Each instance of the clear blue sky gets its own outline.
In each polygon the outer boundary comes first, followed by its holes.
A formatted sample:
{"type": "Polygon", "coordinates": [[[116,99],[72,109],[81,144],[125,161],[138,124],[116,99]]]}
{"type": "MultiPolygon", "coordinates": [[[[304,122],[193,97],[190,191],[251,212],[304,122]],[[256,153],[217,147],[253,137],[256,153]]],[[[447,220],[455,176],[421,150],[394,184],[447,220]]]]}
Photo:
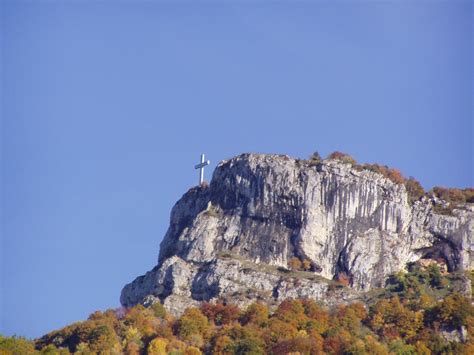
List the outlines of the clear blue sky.
{"type": "Polygon", "coordinates": [[[207,179],[218,161],[245,152],[285,153],[305,158],[317,149],[323,156],[334,150],[347,151],[360,161],[385,163],[419,179],[427,189],[435,185],[473,187],[473,3],[469,1],[331,2],[218,2],[108,1],[4,1],[1,9],[2,73],[2,150],[1,299],[0,333],[34,337],[88,316],[93,311],[118,306],[122,285],[155,266],[160,242],[167,228],[170,209],[183,193],[196,183],[198,175],[192,168],[204,151],[212,162],[207,179]]]}

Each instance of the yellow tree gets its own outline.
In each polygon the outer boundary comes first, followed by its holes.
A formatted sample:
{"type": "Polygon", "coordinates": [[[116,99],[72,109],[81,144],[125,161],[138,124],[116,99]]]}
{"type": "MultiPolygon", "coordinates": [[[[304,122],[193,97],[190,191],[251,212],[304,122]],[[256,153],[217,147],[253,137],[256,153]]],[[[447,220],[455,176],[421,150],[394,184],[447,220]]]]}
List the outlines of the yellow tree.
{"type": "Polygon", "coordinates": [[[148,354],[151,355],[166,355],[167,353],[166,348],[169,342],[169,340],[165,338],[157,337],[150,342],[148,346],[148,354]]]}

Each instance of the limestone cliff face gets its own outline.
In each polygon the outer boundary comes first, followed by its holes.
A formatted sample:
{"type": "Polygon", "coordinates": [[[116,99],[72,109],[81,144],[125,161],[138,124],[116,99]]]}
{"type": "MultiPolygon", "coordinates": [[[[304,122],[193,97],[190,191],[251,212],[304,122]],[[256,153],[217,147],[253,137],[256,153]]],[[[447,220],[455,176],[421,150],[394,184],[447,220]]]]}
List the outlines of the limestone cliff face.
{"type": "Polygon", "coordinates": [[[452,216],[434,214],[432,200],[425,198],[411,206],[404,186],[396,184],[375,172],[355,169],[350,165],[334,160],[326,160],[317,164],[278,155],[245,154],[220,163],[214,173],[210,185],[191,189],[177,202],[171,213],[170,227],[161,244],[158,264],[155,268],[124,287],[121,297],[122,304],[127,306],[159,300],[176,313],[203,300],[226,298],[241,305],[257,297],[269,301],[292,297],[313,297],[329,303],[341,302],[352,299],[361,291],[383,286],[388,275],[403,269],[407,263],[423,258],[444,258],[450,271],[471,268],[470,249],[474,232],[474,210],[472,206],[455,210],[452,216]],[[292,257],[311,260],[310,272],[289,272],[285,270],[292,257]],[[350,288],[334,287],[330,281],[343,272],[350,280],[350,288]]]}

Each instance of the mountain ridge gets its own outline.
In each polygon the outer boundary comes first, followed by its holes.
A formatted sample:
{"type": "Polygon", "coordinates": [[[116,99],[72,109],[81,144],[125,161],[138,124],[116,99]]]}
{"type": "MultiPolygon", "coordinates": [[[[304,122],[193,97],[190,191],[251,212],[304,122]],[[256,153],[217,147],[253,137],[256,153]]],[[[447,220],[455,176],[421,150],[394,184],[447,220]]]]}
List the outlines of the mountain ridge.
{"type": "Polygon", "coordinates": [[[290,297],[307,297],[333,304],[354,300],[361,293],[384,285],[390,275],[405,269],[407,264],[422,259],[429,259],[446,266],[449,271],[473,269],[473,261],[470,254],[474,228],[474,209],[471,203],[457,204],[447,202],[434,195],[421,194],[415,179],[404,179],[398,171],[374,164],[362,166],[345,154],[336,152],[324,161],[316,154],[309,160],[296,159],[285,155],[245,154],[220,162],[215,170],[210,184],[192,188],[172,207],[170,226],[161,244],[157,267],[123,287],[120,303],[125,306],[162,302],[171,313],[180,314],[186,307],[222,298],[243,307],[255,298],[271,303],[290,297]],[[349,286],[337,290],[331,289],[332,279],[349,286]],[[287,275],[302,268],[308,278],[287,275]],[[270,267],[271,271],[263,270],[249,265],[270,267]]]}

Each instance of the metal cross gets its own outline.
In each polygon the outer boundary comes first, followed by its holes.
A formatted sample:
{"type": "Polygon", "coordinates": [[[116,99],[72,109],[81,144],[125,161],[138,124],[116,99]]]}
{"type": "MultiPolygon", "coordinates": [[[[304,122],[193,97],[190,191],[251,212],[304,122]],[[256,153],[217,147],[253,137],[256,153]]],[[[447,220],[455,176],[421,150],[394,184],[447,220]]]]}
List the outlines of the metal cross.
{"type": "Polygon", "coordinates": [[[195,165],[195,169],[200,169],[199,180],[199,185],[201,185],[203,183],[204,179],[204,167],[210,164],[210,162],[209,160],[205,161],[205,155],[203,154],[201,154],[201,163],[197,165],[195,165]]]}

